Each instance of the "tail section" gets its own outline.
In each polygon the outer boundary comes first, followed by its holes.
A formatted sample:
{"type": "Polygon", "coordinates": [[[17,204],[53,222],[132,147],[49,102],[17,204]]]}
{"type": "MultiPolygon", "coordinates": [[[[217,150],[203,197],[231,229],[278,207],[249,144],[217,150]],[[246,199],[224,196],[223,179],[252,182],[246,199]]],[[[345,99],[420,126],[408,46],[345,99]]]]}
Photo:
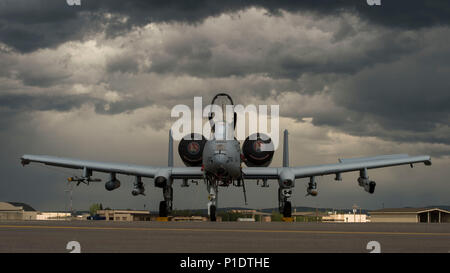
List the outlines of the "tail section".
{"type": "Polygon", "coordinates": [[[174,166],[173,161],[173,143],[172,130],[170,130],[169,133],[169,139],[168,156],[168,165],[169,167],[173,167],[174,166]]]}
{"type": "Polygon", "coordinates": [[[284,130],[283,150],[283,167],[289,167],[289,154],[288,137],[288,130],[284,130]]]}

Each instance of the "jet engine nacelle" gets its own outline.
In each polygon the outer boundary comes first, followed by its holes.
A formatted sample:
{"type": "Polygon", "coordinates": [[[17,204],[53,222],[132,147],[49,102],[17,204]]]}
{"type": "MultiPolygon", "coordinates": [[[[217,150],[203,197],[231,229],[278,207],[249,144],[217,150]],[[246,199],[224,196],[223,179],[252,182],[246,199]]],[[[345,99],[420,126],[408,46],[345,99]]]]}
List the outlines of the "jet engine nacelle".
{"type": "Polygon", "coordinates": [[[370,181],[369,179],[361,177],[359,177],[358,180],[359,186],[363,187],[365,191],[371,193],[369,194],[373,194],[375,190],[376,183],[374,181],[370,181]]]}
{"type": "Polygon", "coordinates": [[[105,183],[105,186],[106,190],[111,191],[116,189],[120,187],[121,184],[119,180],[117,179],[113,179],[115,180],[111,180],[105,183]]]}
{"type": "Polygon", "coordinates": [[[269,166],[272,160],[274,153],[274,146],[271,138],[266,135],[262,133],[258,133],[248,136],[244,142],[242,149],[245,160],[245,164],[249,167],[265,167],[269,166]]]}
{"type": "Polygon", "coordinates": [[[202,135],[194,133],[189,134],[191,135],[186,135],[179,143],[178,148],[178,152],[184,164],[189,167],[198,167],[202,165],[202,160],[203,150],[206,142],[206,138],[202,135]]]}

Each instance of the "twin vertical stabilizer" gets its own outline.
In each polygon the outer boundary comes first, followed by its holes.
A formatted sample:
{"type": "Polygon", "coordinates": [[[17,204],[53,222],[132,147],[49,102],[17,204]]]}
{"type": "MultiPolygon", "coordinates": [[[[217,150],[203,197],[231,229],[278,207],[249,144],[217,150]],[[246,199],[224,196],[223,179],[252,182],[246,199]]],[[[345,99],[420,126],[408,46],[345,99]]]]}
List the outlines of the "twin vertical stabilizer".
{"type": "Polygon", "coordinates": [[[283,148],[283,167],[289,167],[289,154],[288,137],[288,130],[284,130],[283,148]]]}
{"type": "Polygon", "coordinates": [[[169,139],[168,156],[168,167],[172,167],[174,166],[173,159],[173,143],[172,130],[169,130],[169,139]]]}

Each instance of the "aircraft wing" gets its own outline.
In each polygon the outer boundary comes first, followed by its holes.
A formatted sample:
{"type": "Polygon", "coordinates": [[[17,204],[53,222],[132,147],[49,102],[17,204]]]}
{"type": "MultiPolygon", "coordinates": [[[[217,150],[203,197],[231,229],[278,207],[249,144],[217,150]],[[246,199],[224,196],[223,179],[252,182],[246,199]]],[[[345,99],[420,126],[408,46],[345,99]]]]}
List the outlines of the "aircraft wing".
{"type": "Polygon", "coordinates": [[[384,155],[380,156],[359,158],[343,159],[339,159],[339,163],[334,164],[316,165],[300,167],[270,167],[266,168],[262,167],[255,167],[243,168],[244,179],[261,179],[265,178],[272,179],[278,179],[282,171],[286,169],[290,170],[296,178],[300,178],[323,175],[335,174],[337,175],[341,173],[369,169],[381,168],[386,167],[419,163],[423,163],[426,165],[431,165],[431,159],[429,155],[417,156],[410,156],[406,154],[398,154],[396,155],[384,155]]]}
{"type": "Polygon", "coordinates": [[[202,178],[203,174],[200,167],[161,167],[147,166],[127,164],[93,161],[68,158],[43,155],[25,155],[21,157],[21,165],[26,165],[32,162],[41,163],[46,165],[76,169],[86,169],[90,172],[94,171],[108,173],[112,173],[130,175],[153,178],[159,173],[169,174],[171,178],[202,178]]]}
{"type": "Polygon", "coordinates": [[[423,163],[426,165],[431,165],[431,160],[430,156],[411,156],[404,154],[400,155],[386,155],[380,156],[359,158],[343,159],[339,159],[339,163],[335,164],[318,165],[314,166],[296,167],[291,168],[296,178],[300,178],[321,175],[336,174],[367,169],[371,169],[418,163],[423,163]]]}

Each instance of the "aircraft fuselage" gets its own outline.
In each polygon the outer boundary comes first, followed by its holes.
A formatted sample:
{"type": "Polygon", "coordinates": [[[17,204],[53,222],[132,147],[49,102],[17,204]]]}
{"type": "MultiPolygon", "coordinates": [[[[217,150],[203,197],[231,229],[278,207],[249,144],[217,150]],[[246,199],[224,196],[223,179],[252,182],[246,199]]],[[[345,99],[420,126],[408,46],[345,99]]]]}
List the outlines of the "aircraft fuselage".
{"type": "Polygon", "coordinates": [[[203,153],[203,163],[204,171],[208,174],[212,175],[219,180],[225,182],[230,181],[237,179],[241,177],[241,170],[240,145],[239,141],[235,140],[216,140],[214,139],[206,142],[205,147],[203,153]]]}

